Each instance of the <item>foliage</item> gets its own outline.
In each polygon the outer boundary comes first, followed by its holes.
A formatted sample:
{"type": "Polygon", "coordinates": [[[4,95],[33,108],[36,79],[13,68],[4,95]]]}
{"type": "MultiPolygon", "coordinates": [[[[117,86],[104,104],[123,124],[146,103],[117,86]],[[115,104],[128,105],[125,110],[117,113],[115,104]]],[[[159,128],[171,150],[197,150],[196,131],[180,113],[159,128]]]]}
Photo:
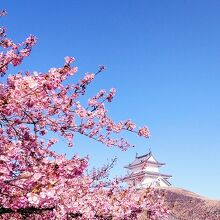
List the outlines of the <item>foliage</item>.
{"type": "MultiPolygon", "coordinates": [[[[151,199],[155,191],[149,190],[141,193],[134,188],[130,187],[124,189],[120,187],[120,180],[104,181],[107,172],[112,165],[105,166],[88,174],[88,158],[81,158],[75,155],[70,159],[66,159],[64,155],[59,155],[50,148],[59,140],[51,138],[51,134],[65,138],[70,148],[73,144],[74,134],[79,133],[102,143],[110,147],[116,146],[124,150],[130,147],[129,143],[122,138],[116,139],[115,135],[124,130],[136,133],[140,136],[149,137],[149,132],[146,126],[135,130],[135,124],[130,120],[123,121],[116,123],[109,117],[104,102],[111,102],[115,94],[115,89],[111,89],[108,94],[104,89],[88,100],[88,105],[84,106],[80,103],[80,99],[85,93],[88,85],[92,83],[95,77],[103,71],[105,67],[101,66],[97,73],[87,73],[77,84],[68,84],[67,79],[75,76],[78,67],[72,66],[75,58],[66,56],[64,66],[59,68],[51,68],[47,73],[29,72],[8,75],[6,83],[0,83],[0,219],[7,219],[107,219],[136,219],[138,214],[143,210],[149,210],[152,218],[156,219],[166,214],[167,210],[163,209],[162,201],[159,197],[157,201],[151,199]]],[[[1,76],[6,76],[9,66],[17,66],[29,55],[37,39],[31,35],[23,42],[18,44],[7,38],[5,28],[0,28],[0,44],[1,48],[0,59],[0,70],[1,76]]],[[[4,10],[1,15],[5,14],[4,10]]]]}

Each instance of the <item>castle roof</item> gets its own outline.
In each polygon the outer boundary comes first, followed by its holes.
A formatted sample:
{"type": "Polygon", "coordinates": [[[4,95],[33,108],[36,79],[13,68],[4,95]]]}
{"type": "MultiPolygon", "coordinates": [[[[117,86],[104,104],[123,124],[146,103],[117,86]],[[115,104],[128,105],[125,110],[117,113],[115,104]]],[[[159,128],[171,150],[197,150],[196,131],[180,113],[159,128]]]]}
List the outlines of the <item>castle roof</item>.
{"type": "Polygon", "coordinates": [[[126,166],[125,167],[125,168],[130,169],[134,168],[135,167],[139,166],[145,163],[149,165],[151,165],[159,167],[165,165],[165,163],[158,162],[154,157],[151,152],[151,151],[147,154],[139,156],[137,154],[136,157],[134,161],[126,166]]]}
{"type": "Polygon", "coordinates": [[[173,176],[171,175],[169,175],[156,172],[150,171],[141,171],[137,173],[133,173],[126,177],[124,178],[127,179],[134,179],[144,177],[146,176],[151,177],[161,177],[165,179],[169,179],[169,178],[173,176]]]}

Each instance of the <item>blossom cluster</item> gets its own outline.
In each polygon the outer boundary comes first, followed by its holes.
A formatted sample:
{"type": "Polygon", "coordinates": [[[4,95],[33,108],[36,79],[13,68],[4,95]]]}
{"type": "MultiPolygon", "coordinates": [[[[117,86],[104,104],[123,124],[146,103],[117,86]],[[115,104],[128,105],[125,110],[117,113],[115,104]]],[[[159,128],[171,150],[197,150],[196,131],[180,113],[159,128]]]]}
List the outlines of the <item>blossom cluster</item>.
{"type": "MultiPolygon", "coordinates": [[[[2,49],[0,53],[0,75],[2,76],[7,72],[9,64],[13,64],[11,65],[15,66],[19,65],[22,62],[25,57],[29,56],[32,48],[36,43],[37,40],[35,36],[31,35],[27,37],[25,41],[21,43],[14,43],[11,39],[7,38],[6,32],[6,28],[4,27],[0,27],[0,48],[2,49]]],[[[6,15],[6,11],[4,11],[6,10],[0,11],[0,17],[6,15]]]]}
{"type": "MultiPolygon", "coordinates": [[[[149,130],[145,127],[137,129],[134,123],[130,120],[121,121],[116,123],[109,116],[105,106],[105,102],[112,102],[116,90],[112,89],[108,92],[102,90],[94,96],[88,99],[88,104],[84,107],[80,100],[85,93],[88,85],[90,85],[97,75],[105,69],[102,65],[96,73],[86,73],[84,77],[75,84],[68,84],[68,79],[76,74],[78,68],[72,65],[76,59],[72,57],[65,57],[65,62],[62,68],[51,68],[47,73],[29,72],[8,75],[6,83],[0,83],[0,219],[7,219],[61,219],[69,219],[73,218],[84,219],[136,219],[139,213],[144,210],[148,210],[152,213],[152,219],[160,218],[168,212],[163,207],[160,197],[156,202],[149,199],[153,191],[142,193],[133,188],[124,189],[120,187],[120,181],[114,180],[107,182],[103,180],[108,169],[104,168],[91,174],[88,173],[88,158],[81,158],[75,154],[71,159],[66,159],[65,155],[55,153],[51,147],[58,141],[52,135],[65,138],[67,146],[73,146],[73,138],[76,133],[80,134],[100,142],[110,147],[118,147],[125,151],[131,145],[121,137],[117,138],[115,136],[126,130],[144,137],[149,137],[149,130]]],[[[9,64],[15,66],[20,64],[25,56],[29,56],[32,47],[36,42],[36,38],[32,35],[20,44],[16,44],[7,38],[5,28],[0,28],[0,46],[3,50],[0,54],[0,74],[5,76],[9,64]]]]}

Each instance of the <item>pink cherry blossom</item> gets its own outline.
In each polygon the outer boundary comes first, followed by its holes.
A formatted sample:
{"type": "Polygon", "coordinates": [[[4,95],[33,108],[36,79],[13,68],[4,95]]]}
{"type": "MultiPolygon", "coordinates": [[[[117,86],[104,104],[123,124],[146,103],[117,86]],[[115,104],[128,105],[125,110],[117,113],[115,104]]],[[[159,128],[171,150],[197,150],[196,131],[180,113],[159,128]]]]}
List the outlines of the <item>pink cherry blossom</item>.
{"type": "Polygon", "coordinates": [[[68,65],[74,62],[75,60],[75,58],[73,57],[66,56],[65,59],[65,61],[68,65]]]}
{"type": "Polygon", "coordinates": [[[39,204],[40,201],[39,198],[38,194],[33,193],[29,193],[27,194],[28,202],[33,205],[34,205],[34,206],[39,204]]]}
{"type": "Polygon", "coordinates": [[[125,123],[125,127],[127,130],[131,130],[131,131],[135,129],[136,125],[130,120],[127,120],[125,123]]]}
{"type": "Polygon", "coordinates": [[[150,135],[149,129],[146,127],[142,127],[144,128],[140,128],[138,131],[138,135],[141,136],[145,137],[149,137],[150,135]]]}
{"type": "Polygon", "coordinates": [[[89,83],[94,79],[95,75],[96,74],[86,74],[83,80],[82,81],[82,82],[87,84],[88,83],[89,83]]]}
{"type": "Polygon", "coordinates": [[[112,88],[109,93],[107,97],[108,102],[111,102],[116,93],[116,89],[114,88],[112,88]]]}
{"type": "MultiPolygon", "coordinates": [[[[77,68],[70,65],[76,60],[72,57],[65,57],[65,64],[58,68],[52,68],[45,72],[20,72],[13,75],[7,75],[9,65],[16,66],[23,62],[26,57],[30,55],[31,51],[37,40],[35,36],[31,35],[21,43],[15,43],[7,38],[6,29],[0,28],[0,74],[6,78],[0,84],[0,215],[0,219],[22,219],[27,218],[31,220],[38,219],[56,219],[63,220],[76,218],[81,219],[138,219],[139,214],[144,211],[151,213],[151,219],[161,219],[167,215],[168,211],[163,204],[163,199],[152,189],[140,191],[130,186],[122,188],[123,178],[108,180],[109,172],[115,161],[100,168],[89,171],[89,157],[83,158],[75,154],[70,158],[53,150],[54,145],[60,148],[60,152],[66,147],[72,147],[78,134],[102,143],[108,147],[117,147],[124,151],[132,146],[120,135],[125,131],[148,138],[150,133],[147,127],[136,129],[136,125],[130,120],[116,122],[110,117],[105,104],[112,101],[116,93],[116,89],[111,89],[108,94],[103,88],[96,95],[88,96],[88,101],[81,101],[86,92],[87,88],[101,71],[106,69],[101,65],[96,73],[87,73],[76,83],[68,84],[73,81],[69,79],[77,72],[77,68]]],[[[0,16],[4,15],[5,11],[1,11],[0,16]]]]}
{"type": "Polygon", "coordinates": [[[35,45],[37,41],[37,38],[35,36],[31,35],[25,40],[25,42],[24,43],[31,47],[35,45]]]}

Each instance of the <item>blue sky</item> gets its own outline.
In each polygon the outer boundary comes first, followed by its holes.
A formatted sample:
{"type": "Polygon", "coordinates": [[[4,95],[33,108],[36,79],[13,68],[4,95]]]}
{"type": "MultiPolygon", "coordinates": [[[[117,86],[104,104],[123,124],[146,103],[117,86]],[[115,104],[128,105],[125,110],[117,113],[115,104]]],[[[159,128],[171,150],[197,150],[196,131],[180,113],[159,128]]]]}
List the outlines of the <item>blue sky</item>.
{"type": "Polygon", "coordinates": [[[52,67],[60,67],[63,63],[63,58],[67,55],[74,56],[77,60],[76,64],[79,68],[79,75],[89,71],[96,71],[98,64],[105,64],[108,69],[94,83],[88,92],[92,95],[101,88],[109,89],[114,86],[118,91],[114,102],[108,106],[110,114],[116,121],[129,118],[135,121],[138,126],[148,125],[152,134],[149,140],[141,139],[133,135],[124,134],[136,147],[125,152],[115,149],[109,149],[97,143],[82,137],[76,137],[74,149],[64,149],[62,141],[58,152],[65,151],[70,155],[76,152],[83,156],[89,154],[91,159],[91,166],[99,166],[117,155],[118,161],[116,166],[112,171],[111,176],[125,174],[123,167],[134,159],[136,151],[140,154],[147,153],[150,147],[157,160],[168,164],[161,171],[174,175],[171,182],[175,186],[187,189],[208,197],[220,199],[220,77],[220,1],[214,0],[171,0],[167,1],[157,0],[124,0],[116,1],[90,0],[35,1],[21,0],[17,1],[7,0],[1,0],[1,8],[8,10],[8,16],[1,19],[1,24],[8,27],[8,36],[18,42],[30,34],[38,36],[38,42],[31,55],[17,70],[30,70],[45,71],[52,67]]]}

